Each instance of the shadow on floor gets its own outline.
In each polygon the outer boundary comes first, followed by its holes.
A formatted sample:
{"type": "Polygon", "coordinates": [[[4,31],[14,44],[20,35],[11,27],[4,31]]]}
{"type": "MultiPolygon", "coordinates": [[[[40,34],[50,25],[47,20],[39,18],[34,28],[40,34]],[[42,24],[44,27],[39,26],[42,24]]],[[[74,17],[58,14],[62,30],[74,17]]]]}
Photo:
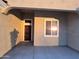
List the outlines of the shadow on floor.
{"type": "Polygon", "coordinates": [[[54,47],[50,46],[52,47],[42,46],[43,47],[39,46],[40,47],[36,46],[32,46],[32,44],[30,43],[22,42],[20,43],[12,50],[5,55],[2,59],[79,59],[79,52],[77,52],[67,47],[54,47]]]}

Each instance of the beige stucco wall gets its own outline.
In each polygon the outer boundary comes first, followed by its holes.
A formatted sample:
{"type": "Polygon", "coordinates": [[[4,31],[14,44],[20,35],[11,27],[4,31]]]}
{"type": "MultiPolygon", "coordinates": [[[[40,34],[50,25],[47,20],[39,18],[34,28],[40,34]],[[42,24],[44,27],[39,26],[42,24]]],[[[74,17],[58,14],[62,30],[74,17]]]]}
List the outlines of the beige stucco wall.
{"type": "Polygon", "coordinates": [[[35,37],[34,41],[34,45],[37,46],[58,46],[58,41],[59,37],[44,37],[44,23],[45,19],[44,21],[45,18],[41,17],[35,17],[35,29],[34,27],[35,31],[34,29],[35,35],[34,39],[35,37]]]}
{"type": "Polygon", "coordinates": [[[70,46],[70,47],[79,51],[79,14],[75,13],[71,13],[69,14],[68,25],[68,46],[70,46]]]}
{"type": "MultiPolygon", "coordinates": [[[[11,40],[12,40],[11,36],[11,32],[15,31],[14,30],[15,27],[18,32],[19,32],[17,37],[16,44],[19,43],[21,41],[23,41],[23,23],[19,18],[12,14],[5,15],[0,13],[0,57],[10,50],[15,44],[13,45],[12,46],[11,40]]],[[[20,16],[18,13],[16,14],[20,16]]],[[[15,11],[14,13],[16,13],[15,11]]],[[[15,35],[16,35],[16,34],[15,33],[15,35]]]]}
{"type": "Polygon", "coordinates": [[[57,46],[61,45],[59,46],[63,45],[67,45],[67,39],[66,32],[67,34],[66,30],[67,31],[66,29],[66,25],[67,15],[66,14],[61,12],[62,13],[58,12],[51,12],[45,11],[47,12],[43,11],[37,11],[36,13],[35,11],[35,15],[34,26],[34,45],[37,46],[57,46]],[[55,18],[59,20],[59,37],[45,37],[44,34],[44,22],[46,18],[55,18]]]}
{"type": "Polygon", "coordinates": [[[9,5],[12,7],[22,7],[33,8],[37,8],[50,9],[55,9],[68,10],[77,10],[75,9],[79,7],[79,2],[78,4],[79,0],[7,0],[9,5]]]}

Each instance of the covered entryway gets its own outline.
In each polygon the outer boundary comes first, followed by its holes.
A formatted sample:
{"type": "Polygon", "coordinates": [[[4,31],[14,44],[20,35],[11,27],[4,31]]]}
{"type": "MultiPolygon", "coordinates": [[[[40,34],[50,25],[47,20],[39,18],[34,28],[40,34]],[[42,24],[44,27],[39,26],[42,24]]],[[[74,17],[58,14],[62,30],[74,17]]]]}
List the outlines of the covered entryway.
{"type": "Polygon", "coordinates": [[[32,11],[26,12],[28,11],[21,10],[20,12],[24,13],[23,14],[23,21],[25,22],[24,29],[24,41],[28,42],[32,42],[33,44],[34,38],[33,39],[34,33],[34,12],[32,11]]]}
{"type": "Polygon", "coordinates": [[[0,0],[0,57],[3,57],[1,59],[79,59],[79,27],[79,8],[79,4],[77,0],[70,1],[62,0],[55,1],[53,0],[46,0],[48,1],[40,0],[22,0],[0,0]],[[78,51],[75,51],[76,49],[78,51]],[[73,50],[74,48],[75,50],[73,50]],[[72,48],[69,48],[70,47],[72,48]]]}
{"type": "MultiPolygon", "coordinates": [[[[76,24],[79,21],[76,19],[76,22],[74,22],[75,17],[76,18],[78,18],[79,15],[76,15],[78,14],[72,11],[68,11],[50,10],[37,9],[21,8],[13,8],[13,9],[9,11],[9,17],[12,17],[6,20],[2,18],[6,25],[1,25],[5,27],[2,27],[2,29],[6,30],[6,32],[5,36],[7,37],[6,35],[10,36],[7,38],[6,39],[7,43],[10,43],[5,47],[9,46],[7,47],[11,46],[10,47],[9,49],[7,49],[9,52],[5,55],[2,57],[5,59],[5,58],[9,59],[8,58],[12,59],[10,58],[17,59],[39,59],[37,58],[42,59],[52,59],[50,58],[56,59],[54,58],[59,59],[57,58],[62,59],[75,59],[76,57],[79,58],[79,54],[78,52],[73,50],[73,49],[67,47],[71,47],[73,48],[75,47],[76,50],[78,50],[76,43],[75,43],[74,42],[75,37],[74,37],[75,35],[71,35],[75,33],[76,34],[75,29],[72,29],[78,26],[77,25],[71,26],[74,24],[72,23],[76,24]],[[9,51],[10,49],[11,48],[13,49],[10,51],[9,51]],[[75,44],[76,45],[73,45],[73,43],[75,44]],[[6,23],[7,21],[7,25],[6,23]],[[72,57],[71,55],[72,53],[72,57]],[[74,18],[71,18],[72,17],[74,18]],[[5,28],[7,29],[4,29],[5,28]],[[16,34],[18,35],[15,35],[16,34]]],[[[76,30],[78,31],[78,27],[76,30]]],[[[0,15],[3,16],[3,14],[0,15]]],[[[5,17],[7,18],[6,15],[5,17]]],[[[4,33],[3,31],[2,33],[4,33]]]]}

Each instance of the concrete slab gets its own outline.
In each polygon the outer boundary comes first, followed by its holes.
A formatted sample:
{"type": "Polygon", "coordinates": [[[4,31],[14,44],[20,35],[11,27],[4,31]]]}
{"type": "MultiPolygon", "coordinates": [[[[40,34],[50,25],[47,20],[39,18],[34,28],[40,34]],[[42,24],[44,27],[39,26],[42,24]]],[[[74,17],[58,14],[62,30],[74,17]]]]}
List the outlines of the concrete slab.
{"type": "Polygon", "coordinates": [[[79,52],[73,50],[67,47],[43,47],[45,46],[41,47],[35,47],[31,45],[27,45],[26,43],[21,43],[23,44],[20,44],[17,46],[11,51],[5,55],[2,59],[79,59],[79,52]]]}

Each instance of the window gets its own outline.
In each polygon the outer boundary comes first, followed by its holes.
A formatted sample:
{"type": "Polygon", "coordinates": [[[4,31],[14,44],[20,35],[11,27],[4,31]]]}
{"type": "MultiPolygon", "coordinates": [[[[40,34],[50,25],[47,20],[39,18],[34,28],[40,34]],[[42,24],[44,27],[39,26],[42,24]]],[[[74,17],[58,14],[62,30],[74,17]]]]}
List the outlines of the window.
{"type": "Polygon", "coordinates": [[[59,21],[57,19],[51,18],[47,18],[49,19],[45,19],[44,28],[44,36],[47,37],[58,37],[59,35],[59,21]]]}

